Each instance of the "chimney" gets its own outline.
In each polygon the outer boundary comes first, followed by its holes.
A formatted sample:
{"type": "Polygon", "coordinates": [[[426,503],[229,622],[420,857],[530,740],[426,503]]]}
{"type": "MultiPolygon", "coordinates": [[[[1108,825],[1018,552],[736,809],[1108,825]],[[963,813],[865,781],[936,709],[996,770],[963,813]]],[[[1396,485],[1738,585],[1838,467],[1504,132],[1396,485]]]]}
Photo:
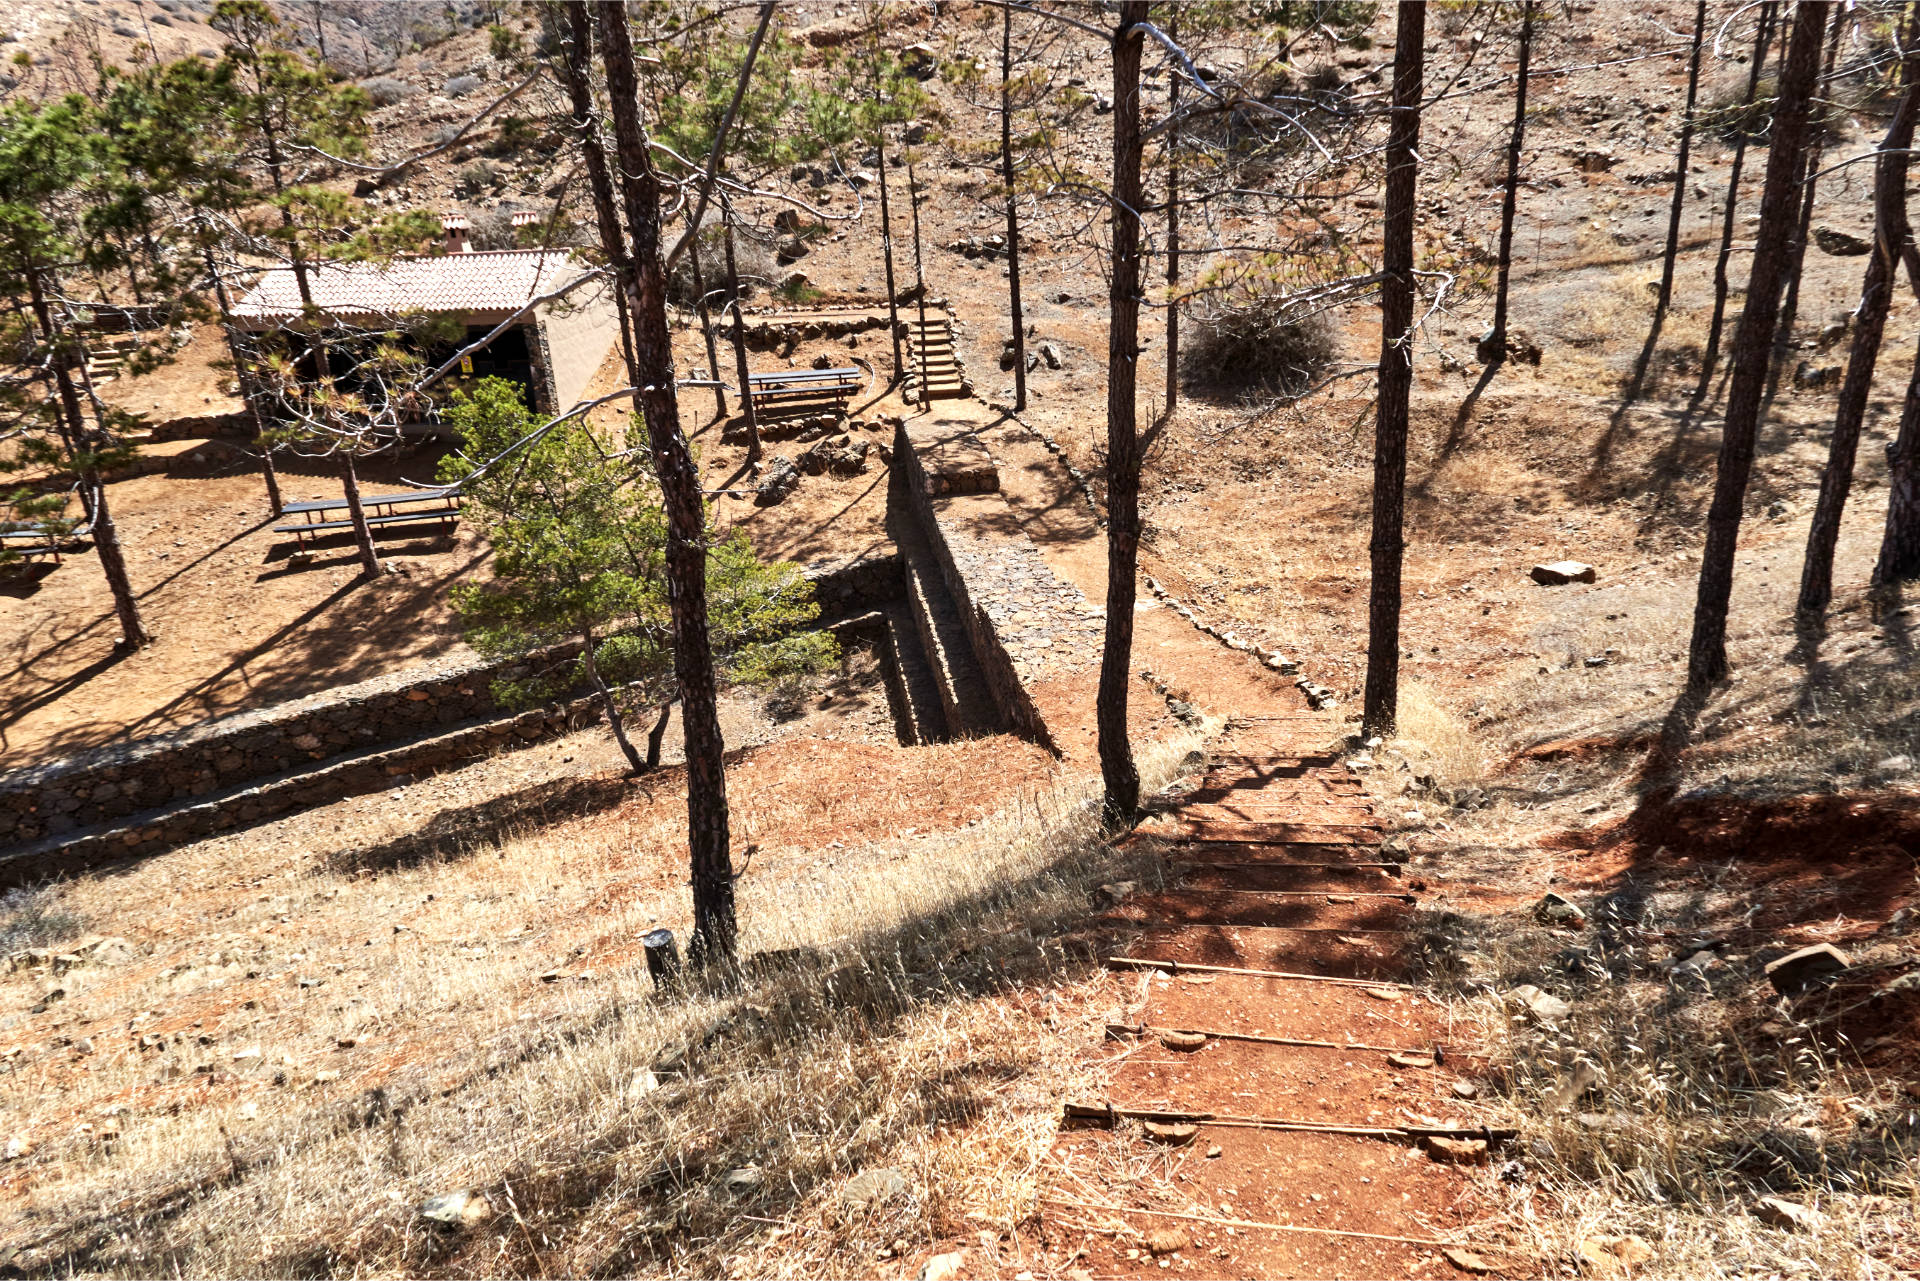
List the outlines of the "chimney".
{"type": "Polygon", "coordinates": [[[472,252],[469,236],[470,221],[465,217],[454,213],[442,216],[442,225],[445,236],[445,251],[450,254],[472,252]]]}

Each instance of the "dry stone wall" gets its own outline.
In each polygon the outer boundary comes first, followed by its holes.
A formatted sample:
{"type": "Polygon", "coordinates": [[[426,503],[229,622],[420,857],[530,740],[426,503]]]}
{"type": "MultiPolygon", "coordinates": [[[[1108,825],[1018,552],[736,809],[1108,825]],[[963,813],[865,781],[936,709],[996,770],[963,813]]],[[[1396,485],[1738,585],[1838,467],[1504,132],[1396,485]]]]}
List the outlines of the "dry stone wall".
{"type": "Polygon", "coordinates": [[[918,422],[900,427],[896,435],[895,466],[904,472],[902,489],[927,536],[947,589],[961,610],[979,668],[1004,719],[1017,732],[1052,749],[1055,744],[1031,693],[1037,684],[1098,663],[1105,611],[1091,603],[1077,587],[1056,575],[1027,536],[993,483],[982,479],[980,458],[991,459],[981,442],[952,427],[918,422]]]}

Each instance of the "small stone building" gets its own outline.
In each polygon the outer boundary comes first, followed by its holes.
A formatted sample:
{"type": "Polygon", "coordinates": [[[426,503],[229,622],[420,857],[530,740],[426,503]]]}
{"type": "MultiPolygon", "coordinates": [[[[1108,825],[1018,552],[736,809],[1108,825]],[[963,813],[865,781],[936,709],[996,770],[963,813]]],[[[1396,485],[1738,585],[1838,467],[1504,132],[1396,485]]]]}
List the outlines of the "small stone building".
{"type": "MultiPolygon", "coordinates": [[[[464,326],[464,341],[425,355],[443,358],[484,336],[536,298],[549,295],[591,271],[591,266],[564,249],[471,250],[464,219],[447,219],[448,251],[445,255],[404,255],[387,262],[321,262],[308,269],[315,306],[344,324],[376,331],[409,316],[451,317],[464,326]]],[[[577,403],[620,334],[611,277],[601,277],[536,307],[487,347],[474,353],[460,373],[474,378],[500,376],[521,383],[533,410],[555,414],[577,403]]],[[[298,289],[290,267],[267,270],[233,310],[240,327],[265,334],[288,326],[303,314],[298,289]]]]}

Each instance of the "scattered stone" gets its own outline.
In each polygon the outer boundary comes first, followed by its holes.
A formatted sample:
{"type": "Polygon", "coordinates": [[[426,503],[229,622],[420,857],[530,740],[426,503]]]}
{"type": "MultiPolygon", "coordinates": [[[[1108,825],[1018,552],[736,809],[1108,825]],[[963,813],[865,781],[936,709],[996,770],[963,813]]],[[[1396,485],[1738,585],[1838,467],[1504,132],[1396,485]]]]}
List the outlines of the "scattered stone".
{"type": "Polygon", "coordinates": [[[1370,987],[1362,990],[1371,998],[1387,1002],[1395,1002],[1401,1000],[1402,992],[1397,989],[1381,987],[1370,987]]]}
{"type": "Polygon", "coordinates": [[[1167,1049],[1184,1052],[1196,1051],[1204,1047],[1208,1039],[1203,1033],[1170,1029],[1158,1033],[1160,1043],[1167,1049]]]}
{"type": "Polygon", "coordinates": [[[1772,1226],[1792,1231],[1814,1231],[1818,1226],[1822,1218],[1816,1211],[1804,1205],[1777,1197],[1762,1197],[1755,1202],[1752,1208],[1753,1215],[1772,1226]]]}
{"type": "Polygon", "coordinates": [[[797,270],[793,270],[782,275],[778,282],[777,287],[783,293],[792,294],[797,292],[810,284],[810,277],[807,273],[797,270]]]}
{"type": "Polygon", "coordinates": [[[1478,1093],[1477,1087],[1473,1082],[1462,1079],[1453,1081],[1451,1088],[1454,1094],[1461,1099],[1474,1099],[1478,1093]]]}
{"type": "Polygon", "coordinates": [[[1560,1081],[1547,1098],[1548,1111],[1558,1112],[1570,1109],[1590,1089],[1599,1082],[1599,1074],[1595,1068],[1583,1061],[1578,1061],[1560,1081]]]}
{"type": "Polygon", "coordinates": [[[1563,561],[1548,563],[1536,564],[1529,573],[1534,582],[1543,585],[1564,585],[1575,582],[1592,583],[1597,580],[1597,572],[1593,566],[1574,561],[1563,561]]]}
{"type": "Polygon", "coordinates": [[[756,506],[776,505],[791,495],[801,482],[801,473],[792,460],[784,456],[776,455],[767,463],[764,475],[756,490],[756,506]]]}
{"type": "Polygon", "coordinates": [[[429,1222],[455,1228],[472,1228],[485,1221],[492,1214],[490,1204],[482,1194],[469,1190],[462,1190],[429,1198],[418,1207],[418,1216],[429,1222]]]}
{"type": "Polygon", "coordinates": [[[1150,1254],[1157,1256],[1171,1254],[1191,1246],[1191,1239],[1184,1229],[1177,1227],[1163,1227],[1150,1228],[1145,1234],[1144,1242],[1150,1254]]]}
{"type": "Polygon", "coordinates": [[[1110,903],[1116,904],[1131,896],[1137,890],[1137,883],[1133,881],[1119,881],[1098,886],[1096,892],[1110,903]]]}
{"type": "Polygon", "coordinates": [[[1432,1068],[1435,1062],[1433,1055],[1426,1053],[1397,1052],[1389,1054],[1388,1063],[1397,1068],[1409,1069],[1432,1068]]]}
{"type": "Polygon", "coordinates": [[[859,1206],[881,1203],[910,1192],[910,1183],[899,1170],[888,1167],[873,1167],[861,1171],[848,1181],[840,1194],[841,1201],[846,1205],[859,1206]]]}
{"type": "Polygon", "coordinates": [[[1461,1270],[1477,1274],[1485,1274],[1494,1271],[1494,1265],[1480,1255],[1466,1249],[1457,1247],[1448,1247],[1443,1252],[1449,1262],[1461,1270]]]}
{"type": "Polygon", "coordinates": [[[1815,227],[1812,234],[1817,247],[1830,256],[1864,256],[1872,251],[1872,243],[1866,239],[1826,226],[1815,227]]]}
{"type": "Polygon", "coordinates": [[[729,1170],[724,1177],[724,1181],[728,1188],[735,1191],[747,1191],[758,1187],[764,1182],[764,1171],[756,1165],[747,1165],[729,1170]]]}
{"type": "Polygon", "coordinates": [[[1060,350],[1057,345],[1051,342],[1042,343],[1039,349],[1039,354],[1049,370],[1060,370],[1065,366],[1060,350]]]}
{"type": "Polygon", "coordinates": [[[1210,1144],[1206,1152],[1207,1159],[1215,1159],[1220,1158],[1223,1154],[1222,1148],[1217,1144],[1210,1144]]]}
{"type": "Polygon", "coordinates": [[[624,1098],[629,1103],[654,1092],[660,1088],[660,1082],[657,1074],[650,1069],[643,1068],[634,1072],[625,1087],[624,1098]]]}
{"type": "Polygon", "coordinates": [[[1427,1136],[1424,1142],[1431,1159],[1441,1163],[1480,1165],[1488,1161],[1488,1145],[1485,1139],[1457,1139],[1440,1136],[1427,1136]]]}
{"type": "Polygon", "coordinates": [[[1904,773],[1911,772],[1913,768],[1913,762],[1910,756],[1902,754],[1887,757],[1876,763],[1876,770],[1885,773],[1904,773]]]}
{"type": "Polygon", "coordinates": [[[19,1160],[31,1155],[34,1149],[33,1142],[21,1135],[14,1135],[9,1137],[5,1145],[3,1159],[7,1161],[19,1160]]]}
{"type": "Polygon", "coordinates": [[[1823,984],[1850,966],[1851,962],[1845,953],[1830,944],[1821,943],[1801,948],[1766,964],[1765,974],[1776,990],[1784,995],[1797,995],[1814,986],[1823,984]]]}
{"type": "Polygon", "coordinates": [[[1583,926],[1587,919],[1586,913],[1574,903],[1558,893],[1549,892],[1536,904],[1534,915],[1541,923],[1570,925],[1577,929],[1583,926]]]}
{"type": "Polygon", "coordinates": [[[957,1281],[964,1273],[965,1251],[954,1251],[933,1256],[929,1258],[920,1275],[922,1281],[957,1281]]]}
{"type": "Polygon", "coordinates": [[[1528,984],[1516,987],[1508,993],[1508,1000],[1520,1006],[1539,1022],[1554,1023],[1570,1015],[1572,1008],[1567,1002],[1545,992],[1536,986],[1528,984]]]}
{"type": "Polygon", "coordinates": [[[1589,1238],[1581,1241],[1577,1250],[1588,1271],[1600,1277],[1631,1275],[1634,1270],[1653,1258],[1655,1252],[1645,1240],[1635,1235],[1618,1237],[1589,1238]]]}
{"type": "Polygon", "coordinates": [[[1803,360],[1797,363],[1793,377],[1793,385],[1799,389],[1819,389],[1838,385],[1841,380],[1843,372],[1840,365],[1817,365],[1810,361],[1803,360]]]}
{"type": "Polygon", "coordinates": [[[1168,1123],[1148,1121],[1143,1124],[1147,1134],[1151,1137],[1170,1144],[1183,1144],[1192,1140],[1198,1131],[1197,1125],[1192,1123],[1168,1123]]]}

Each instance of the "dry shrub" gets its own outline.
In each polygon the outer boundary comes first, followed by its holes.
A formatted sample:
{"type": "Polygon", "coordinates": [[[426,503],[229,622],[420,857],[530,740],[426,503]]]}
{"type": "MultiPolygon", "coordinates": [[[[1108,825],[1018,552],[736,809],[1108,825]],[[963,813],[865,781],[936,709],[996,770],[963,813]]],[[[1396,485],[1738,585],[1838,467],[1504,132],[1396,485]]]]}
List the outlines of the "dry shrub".
{"type": "Polygon", "coordinates": [[[1436,786],[1444,787],[1481,778],[1487,766],[1481,747],[1467,724],[1435,699],[1431,691],[1419,681],[1402,680],[1398,692],[1397,735],[1393,745],[1412,762],[1418,772],[1430,775],[1436,786]]]}
{"type": "Polygon", "coordinates": [[[359,86],[376,106],[389,106],[404,100],[417,92],[415,86],[393,77],[379,76],[362,81],[359,86]]]}
{"type": "Polygon", "coordinates": [[[1198,315],[1189,335],[1183,339],[1180,359],[1183,382],[1190,392],[1236,400],[1304,391],[1338,356],[1338,338],[1333,324],[1323,315],[1293,316],[1273,298],[1253,297],[1220,304],[1198,315]]]}
{"type": "MultiPolygon", "coordinates": [[[[779,271],[771,246],[735,227],[735,259],[742,300],[750,299],[763,288],[770,288],[779,271]]],[[[726,290],[725,229],[723,223],[714,218],[703,226],[698,239],[701,281],[706,291],[709,305],[716,313],[732,303],[726,290]]],[[[683,253],[673,263],[669,273],[668,294],[673,304],[690,309],[696,306],[697,294],[691,253],[683,253]]]]}

